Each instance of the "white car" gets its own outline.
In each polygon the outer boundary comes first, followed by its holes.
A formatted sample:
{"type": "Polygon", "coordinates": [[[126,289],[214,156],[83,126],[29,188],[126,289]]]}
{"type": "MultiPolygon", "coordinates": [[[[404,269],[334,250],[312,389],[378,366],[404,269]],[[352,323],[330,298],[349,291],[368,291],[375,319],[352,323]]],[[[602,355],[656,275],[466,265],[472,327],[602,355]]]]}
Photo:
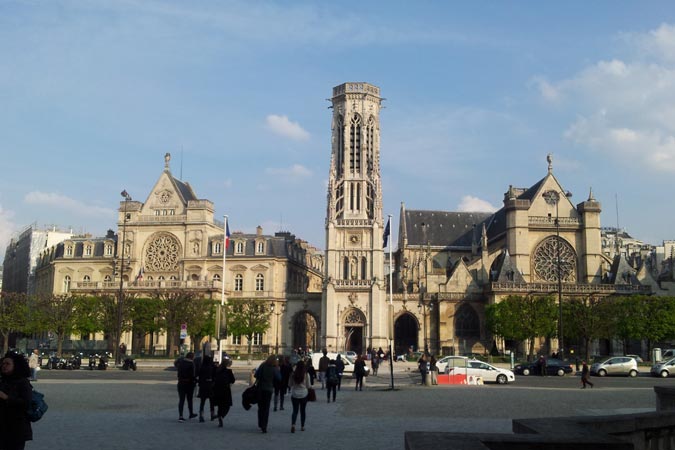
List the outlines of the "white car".
{"type": "Polygon", "coordinates": [[[505,384],[515,381],[515,375],[511,370],[499,368],[478,360],[472,360],[465,357],[457,356],[447,356],[437,361],[436,365],[441,373],[456,374],[465,374],[469,377],[481,377],[484,382],[492,382],[500,384],[505,384]]]}
{"type": "Polygon", "coordinates": [[[665,361],[659,362],[653,365],[650,371],[653,376],[658,376],[664,378],[675,375],[675,358],[672,358],[665,361]]]}

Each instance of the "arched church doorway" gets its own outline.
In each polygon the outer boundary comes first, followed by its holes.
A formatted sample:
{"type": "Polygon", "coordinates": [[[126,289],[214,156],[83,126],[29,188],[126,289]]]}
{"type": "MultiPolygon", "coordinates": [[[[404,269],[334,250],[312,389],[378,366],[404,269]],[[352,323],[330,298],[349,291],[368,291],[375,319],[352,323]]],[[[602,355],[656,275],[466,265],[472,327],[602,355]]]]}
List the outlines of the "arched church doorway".
{"type": "Polygon", "coordinates": [[[407,354],[410,347],[412,346],[415,351],[418,340],[418,334],[420,329],[420,325],[414,316],[409,313],[404,313],[395,320],[394,325],[394,354],[396,355],[407,354]]]}
{"type": "Polygon", "coordinates": [[[343,351],[353,351],[359,354],[363,354],[365,347],[365,336],[364,331],[366,324],[366,320],[364,314],[359,310],[355,308],[351,308],[345,315],[343,331],[344,343],[344,347],[343,351]]]}
{"type": "Polygon", "coordinates": [[[316,319],[309,311],[302,311],[296,315],[293,327],[293,348],[300,348],[305,349],[310,348],[316,352],[318,348],[318,324],[316,319]]]}

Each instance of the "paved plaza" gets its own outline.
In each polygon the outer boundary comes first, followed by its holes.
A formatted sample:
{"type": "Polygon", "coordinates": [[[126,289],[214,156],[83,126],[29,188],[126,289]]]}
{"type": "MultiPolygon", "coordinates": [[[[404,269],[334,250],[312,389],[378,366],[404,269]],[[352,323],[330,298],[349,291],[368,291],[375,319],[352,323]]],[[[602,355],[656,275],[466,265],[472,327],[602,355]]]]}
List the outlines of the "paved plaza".
{"type": "MultiPolygon", "coordinates": [[[[289,448],[293,446],[327,449],[404,449],[403,431],[511,432],[511,418],[594,415],[650,411],[655,409],[654,385],[672,385],[673,381],[648,377],[597,379],[596,389],[579,390],[579,377],[517,377],[516,382],[506,386],[421,386],[413,364],[398,363],[395,372],[396,391],[388,391],[389,373],[381,370],[378,377],[369,377],[364,391],[355,393],[353,380],[346,380],[335,403],[326,403],[325,391],[317,390],[318,402],[308,404],[306,431],[300,432],[298,419],[296,434],[290,434],[291,408],[290,397],[286,397],[285,411],[271,412],[268,433],[263,435],[257,427],[256,406],[246,412],[241,406],[241,393],[246,386],[250,366],[238,361],[234,367],[237,382],[233,388],[235,404],[226,418],[224,429],[218,429],[215,422],[200,423],[195,419],[182,423],[178,422],[175,372],[158,367],[141,367],[137,373],[114,369],[106,371],[41,371],[36,387],[45,394],[50,408],[44,419],[34,425],[34,441],[27,444],[27,449],[71,449],[82,448],[111,449],[204,449],[219,448],[244,449],[289,448]]],[[[199,402],[195,397],[195,411],[199,402]]]]}

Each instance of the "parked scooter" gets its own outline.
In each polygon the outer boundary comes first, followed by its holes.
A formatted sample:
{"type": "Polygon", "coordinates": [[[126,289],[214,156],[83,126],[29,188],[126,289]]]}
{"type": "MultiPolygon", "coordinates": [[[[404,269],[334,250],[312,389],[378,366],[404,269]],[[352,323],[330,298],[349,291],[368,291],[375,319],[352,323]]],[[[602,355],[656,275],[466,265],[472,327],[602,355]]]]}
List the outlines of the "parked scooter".
{"type": "Polygon", "coordinates": [[[90,354],[89,355],[88,366],[89,370],[94,370],[96,367],[97,363],[98,355],[94,353],[90,354]]]}
{"type": "Polygon", "coordinates": [[[131,357],[125,357],[123,361],[122,369],[125,370],[131,370],[136,371],[137,367],[135,359],[131,357]]]}
{"type": "Polygon", "coordinates": [[[98,358],[98,364],[97,368],[100,370],[106,370],[109,364],[109,360],[111,355],[107,352],[106,352],[98,358]]]}
{"type": "Polygon", "coordinates": [[[48,359],[46,368],[51,370],[52,369],[58,369],[58,368],[61,358],[58,357],[55,352],[50,353],[50,354],[48,359]]]}
{"type": "Polygon", "coordinates": [[[79,370],[81,367],[82,357],[82,353],[77,353],[68,359],[66,368],[72,370],[79,370]]]}

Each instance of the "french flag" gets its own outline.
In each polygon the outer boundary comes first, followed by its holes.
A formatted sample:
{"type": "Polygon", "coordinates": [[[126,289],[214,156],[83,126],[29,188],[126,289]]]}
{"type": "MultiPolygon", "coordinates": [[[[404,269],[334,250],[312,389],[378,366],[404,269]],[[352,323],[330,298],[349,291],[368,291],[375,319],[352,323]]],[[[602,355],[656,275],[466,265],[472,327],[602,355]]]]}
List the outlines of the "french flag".
{"type": "Polygon", "coordinates": [[[225,240],[225,245],[224,249],[226,253],[228,246],[229,248],[230,237],[229,220],[226,219],[226,224],[225,222],[226,227],[225,240]]]}

